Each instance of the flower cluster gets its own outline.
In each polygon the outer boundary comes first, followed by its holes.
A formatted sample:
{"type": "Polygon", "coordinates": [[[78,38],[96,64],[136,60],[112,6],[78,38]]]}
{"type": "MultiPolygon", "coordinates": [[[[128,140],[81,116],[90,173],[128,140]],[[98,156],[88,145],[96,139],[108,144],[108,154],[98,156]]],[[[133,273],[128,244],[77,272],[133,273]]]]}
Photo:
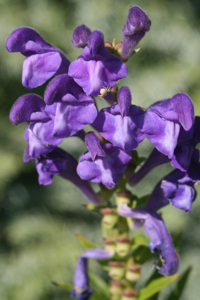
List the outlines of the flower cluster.
{"type": "MultiPolygon", "coordinates": [[[[194,186],[200,179],[199,152],[195,147],[200,141],[199,127],[200,123],[200,117],[194,118],[194,109],[191,99],[185,94],[179,93],[168,99],[162,100],[153,104],[145,111],[133,104],[131,93],[128,87],[123,86],[118,90],[118,82],[127,76],[127,67],[125,63],[134,52],[135,47],[150,28],[151,23],[146,13],[140,7],[134,6],[130,8],[126,22],[122,31],[123,41],[117,43],[105,42],[103,32],[96,30],[92,31],[84,24],[77,26],[72,35],[72,42],[75,47],[83,49],[81,54],[76,60],[71,62],[61,51],[45,41],[35,30],[26,27],[18,28],[11,34],[6,43],[7,50],[11,52],[21,52],[26,58],[23,65],[22,83],[26,88],[30,89],[40,86],[50,79],[44,93],[44,97],[31,93],[21,96],[12,107],[10,114],[10,121],[15,125],[25,122],[27,126],[25,133],[25,139],[28,143],[24,156],[24,163],[34,158],[39,176],[39,183],[45,185],[52,183],[55,174],[73,182],[94,205],[98,206],[105,200],[102,193],[96,194],[91,187],[89,181],[104,185],[107,189],[116,189],[120,179],[125,173],[130,185],[135,185],[153,168],[161,164],[169,162],[176,169],[159,182],[144,207],[134,208],[123,202],[119,203],[114,215],[116,221],[119,216],[134,219],[131,226],[133,230],[143,225],[146,233],[150,239],[149,247],[151,251],[158,250],[163,265],[158,267],[160,274],[167,276],[174,274],[178,270],[179,259],[164,223],[156,211],[169,203],[180,209],[190,211],[192,203],[197,195],[194,186]],[[58,147],[64,139],[75,135],[84,141],[88,151],[83,154],[78,161],[71,155],[58,147]],[[132,153],[146,137],[155,148],[152,153],[140,169],[135,173],[136,166],[132,158],[132,153]],[[109,106],[99,111],[93,97],[100,96],[109,106]],[[89,124],[98,134],[92,131],[85,134],[84,127],[89,124]]],[[[83,253],[79,258],[74,281],[75,288],[71,294],[79,299],[88,299],[91,293],[87,272],[87,259],[108,260],[114,256],[115,250],[92,249],[83,253]]]]}

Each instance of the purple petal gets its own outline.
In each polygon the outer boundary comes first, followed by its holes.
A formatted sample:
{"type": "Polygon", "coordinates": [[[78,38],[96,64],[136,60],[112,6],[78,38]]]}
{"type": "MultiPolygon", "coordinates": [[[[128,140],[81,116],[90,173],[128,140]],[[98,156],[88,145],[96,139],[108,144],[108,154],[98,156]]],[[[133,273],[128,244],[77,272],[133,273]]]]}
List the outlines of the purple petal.
{"type": "Polygon", "coordinates": [[[104,47],[104,37],[102,32],[97,30],[95,30],[95,32],[94,30],[90,36],[89,41],[89,43],[90,55],[94,57],[100,50],[100,49],[104,47]]]}
{"type": "Polygon", "coordinates": [[[145,133],[147,139],[162,153],[171,158],[173,157],[174,150],[177,144],[178,137],[180,130],[180,126],[178,123],[171,121],[166,120],[160,117],[155,113],[151,111],[147,111],[145,115],[145,119],[143,128],[143,132],[145,133]]]}
{"type": "Polygon", "coordinates": [[[92,124],[95,119],[97,115],[97,111],[96,107],[92,98],[85,96],[85,99],[80,99],[83,101],[78,101],[75,97],[70,94],[68,94],[63,97],[63,102],[57,104],[55,115],[53,135],[56,137],[66,137],[71,136],[75,134],[79,131],[83,129],[87,124],[92,124]]]}
{"type": "Polygon", "coordinates": [[[110,251],[96,248],[92,249],[90,249],[86,251],[80,256],[78,260],[75,274],[74,279],[74,287],[80,289],[84,291],[84,290],[88,289],[89,285],[88,271],[88,267],[87,263],[88,259],[105,260],[107,260],[113,257],[114,253],[114,251],[110,251]]]}
{"type": "Polygon", "coordinates": [[[172,99],[169,99],[158,102],[151,106],[148,110],[156,113],[163,118],[170,121],[179,122],[182,126],[184,130],[188,131],[192,127],[194,118],[194,108],[191,100],[186,94],[180,93],[172,97],[172,99]]]}
{"type": "Polygon", "coordinates": [[[39,53],[44,53],[42,49],[48,50],[53,50],[54,48],[51,44],[47,43],[34,29],[27,27],[22,27],[17,29],[9,36],[9,37],[6,42],[6,47],[9,52],[22,52],[23,55],[28,56],[39,53]]]}
{"type": "Polygon", "coordinates": [[[76,27],[72,35],[72,43],[75,47],[79,48],[83,48],[88,45],[89,38],[92,32],[85,24],[81,24],[76,27]]]}
{"type": "Polygon", "coordinates": [[[11,109],[10,116],[10,120],[13,124],[17,125],[23,122],[29,122],[31,119],[31,115],[33,114],[31,113],[44,111],[45,105],[45,104],[42,98],[39,96],[35,94],[26,94],[28,95],[24,95],[17,99],[17,101],[16,101],[11,109]]]}
{"type": "Polygon", "coordinates": [[[119,105],[113,105],[112,107],[106,108],[101,110],[94,122],[93,125],[94,128],[99,131],[104,138],[109,141],[115,146],[119,147],[127,151],[131,151],[136,149],[139,144],[145,137],[142,131],[144,115],[143,111],[133,105],[130,108],[129,115],[122,117],[121,112],[119,105]]]}
{"type": "Polygon", "coordinates": [[[124,27],[122,31],[123,37],[123,44],[121,53],[121,57],[125,60],[127,60],[132,53],[132,52],[134,48],[139,42],[143,37],[147,31],[149,31],[151,25],[151,21],[149,19],[147,15],[141,8],[137,6],[132,6],[129,10],[127,19],[124,27]]]}
{"type": "Polygon", "coordinates": [[[22,84],[26,87],[30,89],[34,88],[43,84],[44,83],[54,75],[59,68],[61,64],[62,60],[60,54],[57,52],[47,52],[49,53],[40,54],[36,54],[26,58],[23,65],[22,84]]]}
{"type": "Polygon", "coordinates": [[[187,171],[188,167],[189,167],[192,155],[194,150],[194,146],[192,145],[188,142],[189,143],[179,143],[175,149],[173,157],[171,161],[171,165],[176,168],[180,169],[182,171],[187,171]]]}
{"type": "Polygon", "coordinates": [[[131,93],[128,87],[123,87],[119,90],[118,97],[118,102],[120,109],[122,117],[127,116],[129,114],[129,110],[131,105],[131,99],[132,101],[131,93]]]}
{"type": "Polygon", "coordinates": [[[90,132],[86,134],[85,141],[87,147],[91,154],[92,160],[95,160],[96,156],[103,157],[107,156],[106,155],[100,144],[100,141],[97,136],[92,132],[90,132]]]}
{"type": "Polygon", "coordinates": [[[101,48],[99,52],[95,57],[91,56],[89,47],[86,46],[83,51],[81,56],[70,64],[68,74],[76,81],[79,86],[81,86],[86,94],[95,96],[99,95],[101,88],[106,87],[112,87],[116,84],[118,80],[123,78],[127,76],[127,69],[126,65],[122,63],[120,59],[111,55],[106,48],[101,48]]]}
{"type": "Polygon", "coordinates": [[[52,79],[47,86],[44,96],[44,100],[47,105],[50,105],[54,103],[54,102],[58,102],[62,101],[64,96],[67,94],[71,94],[76,98],[78,98],[78,95],[83,93],[82,89],[74,82],[73,78],[72,78],[66,74],[62,74],[64,75],[60,75],[52,79]]]}
{"type": "Polygon", "coordinates": [[[192,203],[196,197],[196,193],[195,189],[191,186],[184,184],[179,184],[175,182],[171,182],[166,181],[162,182],[161,187],[164,193],[165,198],[174,206],[187,212],[189,212],[191,209],[192,203]]]}
{"type": "Polygon", "coordinates": [[[81,156],[77,169],[77,172],[83,180],[88,180],[99,183],[102,182],[106,187],[113,188],[117,182],[121,177],[126,170],[127,166],[131,159],[131,155],[109,144],[106,144],[101,146],[106,154],[106,157],[97,157],[93,162],[90,152],[88,152],[81,156]]]}

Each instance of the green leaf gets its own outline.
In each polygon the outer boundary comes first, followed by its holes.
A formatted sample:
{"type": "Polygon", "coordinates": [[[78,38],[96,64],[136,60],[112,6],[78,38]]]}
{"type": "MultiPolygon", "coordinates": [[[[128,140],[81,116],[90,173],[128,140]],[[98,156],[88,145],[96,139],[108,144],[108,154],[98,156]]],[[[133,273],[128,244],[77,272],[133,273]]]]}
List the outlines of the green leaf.
{"type": "Polygon", "coordinates": [[[134,237],[133,242],[133,248],[134,248],[139,245],[142,245],[148,247],[148,244],[150,240],[147,236],[141,235],[137,235],[139,236],[134,237]]]}
{"type": "Polygon", "coordinates": [[[182,241],[182,232],[179,232],[179,234],[178,232],[173,240],[174,245],[177,252],[181,251],[180,250],[180,248],[182,241]]]}
{"type": "Polygon", "coordinates": [[[145,287],[141,289],[138,298],[138,300],[145,300],[152,296],[161,290],[165,287],[169,285],[171,283],[175,281],[180,276],[177,274],[173,275],[172,276],[159,278],[152,281],[145,287]]]}
{"type": "Polygon", "coordinates": [[[150,194],[146,194],[148,195],[144,195],[143,197],[139,198],[137,202],[137,206],[135,207],[141,207],[145,206],[145,205],[147,201],[150,196],[150,194]]]}
{"type": "Polygon", "coordinates": [[[135,165],[139,165],[139,157],[137,151],[136,150],[132,152],[132,160],[135,165]]]}
{"type": "MultiPolygon", "coordinates": [[[[146,286],[152,281],[159,278],[163,277],[163,275],[159,274],[157,269],[155,267],[155,269],[147,281],[145,285],[146,286]]],[[[158,300],[159,294],[159,292],[158,292],[149,298],[147,299],[150,300],[158,300]]]]}
{"type": "Polygon", "coordinates": [[[80,243],[85,249],[97,248],[99,247],[88,240],[84,238],[84,237],[79,234],[76,234],[76,237],[80,243]]]}
{"type": "Polygon", "coordinates": [[[73,289],[73,285],[71,284],[62,283],[52,282],[53,286],[54,284],[55,286],[60,288],[68,292],[69,292],[73,289]]]}
{"type": "Polygon", "coordinates": [[[190,265],[181,276],[177,283],[175,287],[170,294],[166,299],[167,300],[179,300],[186,286],[186,284],[189,278],[189,276],[192,270],[192,268],[190,265]]]}
{"type": "Polygon", "coordinates": [[[139,264],[143,264],[152,257],[152,254],[149,248],[144,246],[140,246],[138,247],[134,250],[132,256],[133,254],[133,256],[139,264]]]}
{"type": "Polygon", "coordinates": [[[90,269],[89,274],[91,288],[95,291],[93,298],[92,296],[92,300],[98,300],[103,299],[108,300],[110,299],[109,288],[106,282],[92,271],[90,269]]]}

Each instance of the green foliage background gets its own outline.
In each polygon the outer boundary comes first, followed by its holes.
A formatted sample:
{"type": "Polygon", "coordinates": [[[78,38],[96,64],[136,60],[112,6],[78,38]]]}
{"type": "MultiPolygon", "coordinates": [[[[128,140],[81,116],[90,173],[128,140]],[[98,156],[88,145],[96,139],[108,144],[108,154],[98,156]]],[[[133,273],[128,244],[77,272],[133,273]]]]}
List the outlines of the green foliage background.
{"type": "MultiPolygon", "coordinates": [[[[67,294],[51,285],[51,281],[65,282],[72,282],[76,259],[82,250],[75,237],[75,233],[79,233],[98,244],[100,240],[99,216],[94,213],[87,212],[81,204],[88,202],[70,183],[56,177],[53,185],[44,187],[38,185],[34,162],[24,164],[22,160],[23,153],[26,143],[23,139],[23,133],[25,126],[13,127],[9,122],[8,116],[10,108],[16,99],[21,95],[29,92],[21,84],[21,71],[23,60],[22,54],[6,53],[5,42],[10,33],[19,26],[29,26],[35,28],[45,39],[63,50],[72,61],[81,53],[71,45],[71,35],[73,30],[78,24],[85,23],[92,29],[98,29],[104,31],[105,39],[111,41],[115,37],[117,41],[121,40],[121,30],[125,22],[129,7],[133,5],[139,5],[147,12],[152,22],[151,30],[139,44],[140,52],[131,58],[128,64],[129,76],[119,84],[127,85],[132,89],[133,103],[142,107],[147,107],[153,102],[173,96],[176,92],[185,92],[193,99],[197,116],[200,115],[200,6],[199,0],[138,0],[132,1],[122,0],[0,0],[0,132],[0,300],[46,300],[53,299],[57,300],[68,299],[67,294]]],[[[183,231],[183,241],[180,256],[180,271],[190,264],[194,266],[190,281],[182,300],[190,299],[199,300],[200,288],[199,252],[200,240],[200,205],[198,196],[193,206],[191,214],[187,214],[170,206],[163,210],[163,216],[170,231],[174,235],[179,232],[183,231]]],[[[143,195],[151,192],[157,181],[169,171],[171,167],[162,166],[155,170],[133,190],[136,194],[143,195]]],[[[62,146],[77,157],[85,150],[84,145],[74,137],[65,140],[62,146]]],[[[145,141],[139,148],[141,155],[148,155],[151,149],[151,145],[145,141]]],[[[152,271],[152,262],[145,267],[143,281],[152,271]]],[[[33,91],[42,95],[45,88],[38,88],[33,91]]],[[[165,293],[170,293],[170,289],[165,293]]]]}

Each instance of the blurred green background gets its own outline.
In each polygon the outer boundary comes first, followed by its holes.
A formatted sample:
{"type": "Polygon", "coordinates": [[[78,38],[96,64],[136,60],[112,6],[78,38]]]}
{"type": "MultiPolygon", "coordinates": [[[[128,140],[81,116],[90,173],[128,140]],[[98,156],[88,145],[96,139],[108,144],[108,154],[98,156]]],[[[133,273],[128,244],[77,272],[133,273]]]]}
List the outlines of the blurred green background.
{"type": "MultiPolygon", "coordinates": [[[[74,60],[80,54],[80,50],[73,47],[71,43],[71,34],[77,25],[84,23],[93,30],[98,29],[104,32],[105,40],[111,40],[115,37],[117,41],[121,40],[121,30],[125,22],[129,7],[133,5],[139,5],[147,12],[152,22],[151,30],[139,44],[141,51],[127,62],[129,73],[128,77],[120,82],[121,85],[128,85],[132,91],[133,103],[142,107],[147,107],[156,101],[171,97],[178,92],[185,92],[194,100],[196,114],[200,116],[200,2],[196,0],[141,0],[135,1],[119,0],[0,0],[0,145],[0,300],[46,300],[53,299],[57,300],[68,299],[69,295],[53,286],[50,281],[67,282],[72,282],[76,259],[82,250],[75,237],[76,232],[81,234],[97,243],[100,241],[99,216],[94,213],[87,212],[81,204],[88,202],[69,182],[57,177],[51,186],[39,186],[33,161],[25,165],[22,160],[23,152],[26,146],[23,136],[25,125],[14,127],[9,123],[8,117],[10,108],[16,99],[21,95],[29,92],[21,84],[21,71],[24,58],[21,54],[6,53],[5,42],[10,33],[19,26],[29,26],[35,28],[45,39],[63,50],[70,60],[74,60]]],[[[188,214],[170,206],[163,210],[163,217],[173,237],[179,231],[183,231],[183,239],[180,257],[180,272],[189,265],[193,266],[192,275],[182,300],[190,299],[199,300],[200,290],[200,201],[199,196],[193,205],[192,212],[188,214]]],[[[171,166],[162,166],[153,171],[134,189],[134,193],[143,195],[151,192],[158,180],[170,170],[171,166]]],[[[84,146],[77,138],[68,138],[61,146],[77,157],[85,150],[84,146]]],[[[141,155],[148,155],[152,147],[146,140],[139,148],[141,155]]],[[[143,273],[145,279],[152,271],[152,263],[147,265],[143,273]]],[[[44,87],[33,90],[43,96],[44,87]]],[[[170,288],[165,293],[170,292],[170,288]]]]}

